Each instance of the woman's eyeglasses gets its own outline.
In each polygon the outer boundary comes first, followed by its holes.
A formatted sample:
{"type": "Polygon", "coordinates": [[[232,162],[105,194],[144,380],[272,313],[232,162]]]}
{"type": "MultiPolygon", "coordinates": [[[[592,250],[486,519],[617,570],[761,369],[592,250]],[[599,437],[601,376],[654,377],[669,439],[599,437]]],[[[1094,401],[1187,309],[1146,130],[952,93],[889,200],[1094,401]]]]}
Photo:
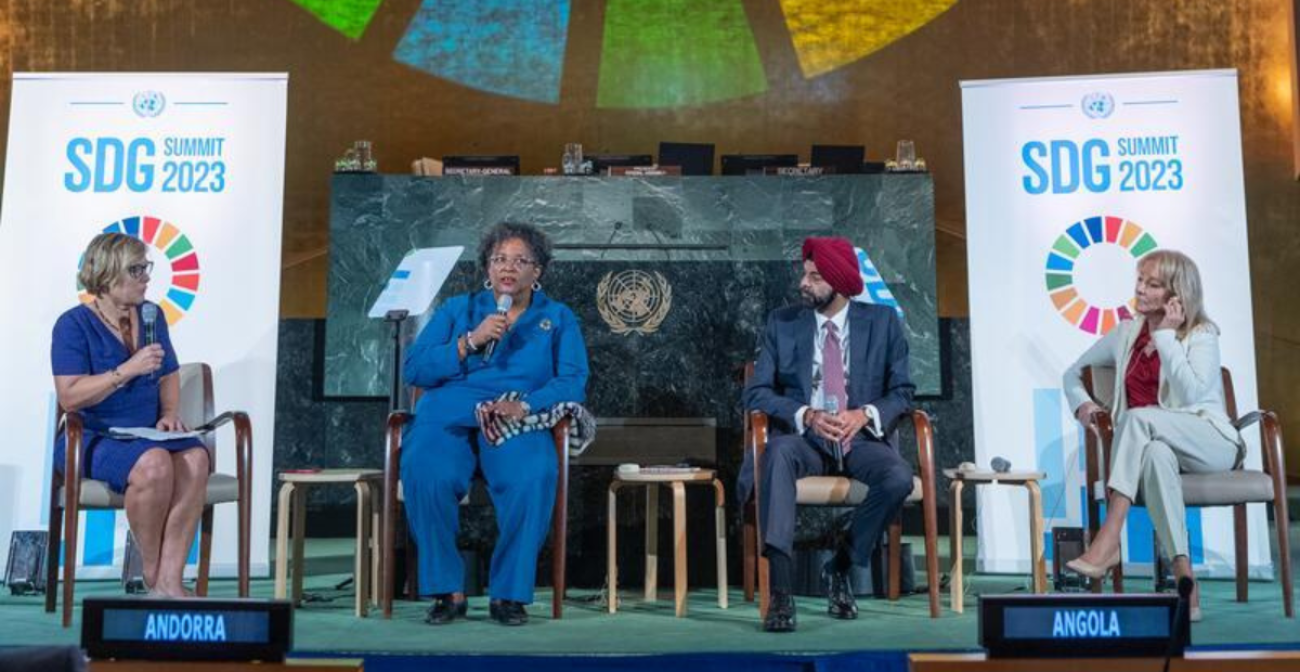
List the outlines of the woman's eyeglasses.
{"type": "Polygon", "coordinates": [[[135,264],[127,266],[126,271],[130,277],[137,280],[143,277],[150,275],[154,266],[153,261],[140,264],[135,264]]]}
{"type": "Polygon", "coordinates": [[[493,268],[504,268],[508,267],[517,270],[529,267],[535,266],[537,262],[531,259],[520,257],[492,256],[488,261],[493,268]]]}

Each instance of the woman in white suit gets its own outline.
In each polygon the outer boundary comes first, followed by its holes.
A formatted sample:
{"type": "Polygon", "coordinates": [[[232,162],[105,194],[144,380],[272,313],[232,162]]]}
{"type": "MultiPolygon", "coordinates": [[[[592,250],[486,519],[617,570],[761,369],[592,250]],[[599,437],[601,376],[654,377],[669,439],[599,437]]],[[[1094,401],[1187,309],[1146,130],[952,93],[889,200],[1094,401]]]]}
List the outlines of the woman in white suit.
{"type": "MultiPolygon", "coordinates": [[[[1165,250],[1151,253],[1139,261],[1135,293],[1137,318],[1121,322],[1090,348],[1064,373],[1063,387],[1078,420],[1087,427],[1100,407],[1088,395],[1082,383],[1083,368],[1108,365],[1116,369],[1113,414],[1116,428],[1109,476],[1106,520],[1085,554],[1066,564],[1069,569],[1091,578],[1099,578],[1120,562],[1120,533],[1135,496],[1141,492],[1161,546],[1171,559],[1175,576],[1192,578],[1180,472],[1203,472],[1231,470],[1244,456],[1244,443],[1226,414],[1220,369],[1219,332],[1204,310],[1201,279],[1195,262],[1180,252],[1165,250]]],[[[1200,620],[1199,589],[1191,597],[1191,620],[1200,620]]]]}

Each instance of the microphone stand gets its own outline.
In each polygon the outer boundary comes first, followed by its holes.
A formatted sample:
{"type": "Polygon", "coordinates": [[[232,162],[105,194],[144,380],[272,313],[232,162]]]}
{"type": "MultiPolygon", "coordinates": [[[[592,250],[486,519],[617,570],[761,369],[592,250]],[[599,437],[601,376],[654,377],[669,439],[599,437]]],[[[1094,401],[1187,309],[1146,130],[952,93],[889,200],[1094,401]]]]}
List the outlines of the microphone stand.
{"type": "Polygon", "coordinates": [[[1186,645],[1190,644],[1190,623],[1189,618],[1190,596],[1194,589],[1194,581],[1187,577],[1181,577],[1177,583],[1178,597],[1168,645],[1163,667],[1163,672],[1168,672],[1172,658],[1176,651],[1181,651],[1186,645]]]}
{"type": "MultiPolygon", "coordinates": [[[[403,325],[410,312],[406,310],[390,310],[385,314],[384,321],[393,325],[392,333],[393,351],[393,365],[391,375],[391,385],[389,399],[389,413],[401,410],[402,403],[401,392],[403,384],[402,373],[402,342],[401,338],[403,325]]],[[[353,583],[355,576],[350,576],[334,586],[336,590],[341,590],[353,583]]]]}

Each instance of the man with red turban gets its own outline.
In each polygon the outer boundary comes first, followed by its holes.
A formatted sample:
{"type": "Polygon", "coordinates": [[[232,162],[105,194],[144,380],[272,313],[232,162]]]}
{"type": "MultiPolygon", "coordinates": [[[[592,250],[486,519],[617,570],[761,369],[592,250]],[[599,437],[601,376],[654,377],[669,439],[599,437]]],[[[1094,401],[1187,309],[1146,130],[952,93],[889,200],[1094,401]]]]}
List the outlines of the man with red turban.
{"type": "Polygon", "coordinates": [[[792,592],[793,560],[797,479],[808,476],[845,475],[868,486],[867,496],[854,510],[848,538],[821,572],[829,595],[828,614],[841,620],[858,616],[849,572],[854,565],[866,565],[888,522],[894,518],[913,487],[912,469],[891,441],[896,422],[910,412],[914,386],[909,377],[908,347],[898,315],[892,308],[850,301],[864,289],[856,253],[850,241],[839,237],[811,237],[802,244],[803,272],[799,287],[803,305],[777,309],[770,314],[759,342],[755,371],[744,392],[745,411],[758,410],[770,416],[770,439],[758,474],[747,455],[737,486],[743,502],[747,500],[756,479],[761,485],[759,518],[769,570],[771,601],[762,629],[772,632],[791,632],[797,627],[792,592]]]}

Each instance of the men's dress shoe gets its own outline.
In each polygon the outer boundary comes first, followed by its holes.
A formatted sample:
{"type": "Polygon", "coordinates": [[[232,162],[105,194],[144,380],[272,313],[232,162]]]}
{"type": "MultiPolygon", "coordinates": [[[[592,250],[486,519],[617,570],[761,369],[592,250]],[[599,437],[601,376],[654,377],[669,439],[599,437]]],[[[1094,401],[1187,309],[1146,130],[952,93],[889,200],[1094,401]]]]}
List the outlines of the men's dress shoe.
{"type": "Polygon", "coordinates": [[[837,571],[828,566],[823,568],[822,579],[826,587],[828,598],[828,613],[836,619],[847,620],[857,619],[858,611],[848,571],[837,571]]]}
{"type": "Polygon", "coordinates": [[[797,621],[795,604],[791,595],[787,593],[773,593],[771,599],[766,616],[763,622],[762,627],[765,632],[795,632],[797,625],[797,621]]]}
{"type": "Polygon", "coordinates": [[[467,614],[468,602],[464,600],[457,602],[453,600],[451,596],[438,596],[433,604],[427,611],[425,620],[427,624],[442,625],[450,623],[458,618],[465,618],[467,614]]]}
{"type": "Polygon", "coordinates": [[[1079,574],[1092,579],[1101,579],[1113,568],[1120,563],[1121,557],[1118,547],[1115,552],[1108,558],[1106,562],[1100,565],[1095,565],[1082,560],[1081,558],[1077,558],[1066,563],[1067,568],[1079,574]]]}
{"type": "Polygon", "coordinates": [[[524,625],[529,619],[522,602],[507,600],[491,600],[489,607],[490,617],[502,625],[513,626],[524,625]]]}

